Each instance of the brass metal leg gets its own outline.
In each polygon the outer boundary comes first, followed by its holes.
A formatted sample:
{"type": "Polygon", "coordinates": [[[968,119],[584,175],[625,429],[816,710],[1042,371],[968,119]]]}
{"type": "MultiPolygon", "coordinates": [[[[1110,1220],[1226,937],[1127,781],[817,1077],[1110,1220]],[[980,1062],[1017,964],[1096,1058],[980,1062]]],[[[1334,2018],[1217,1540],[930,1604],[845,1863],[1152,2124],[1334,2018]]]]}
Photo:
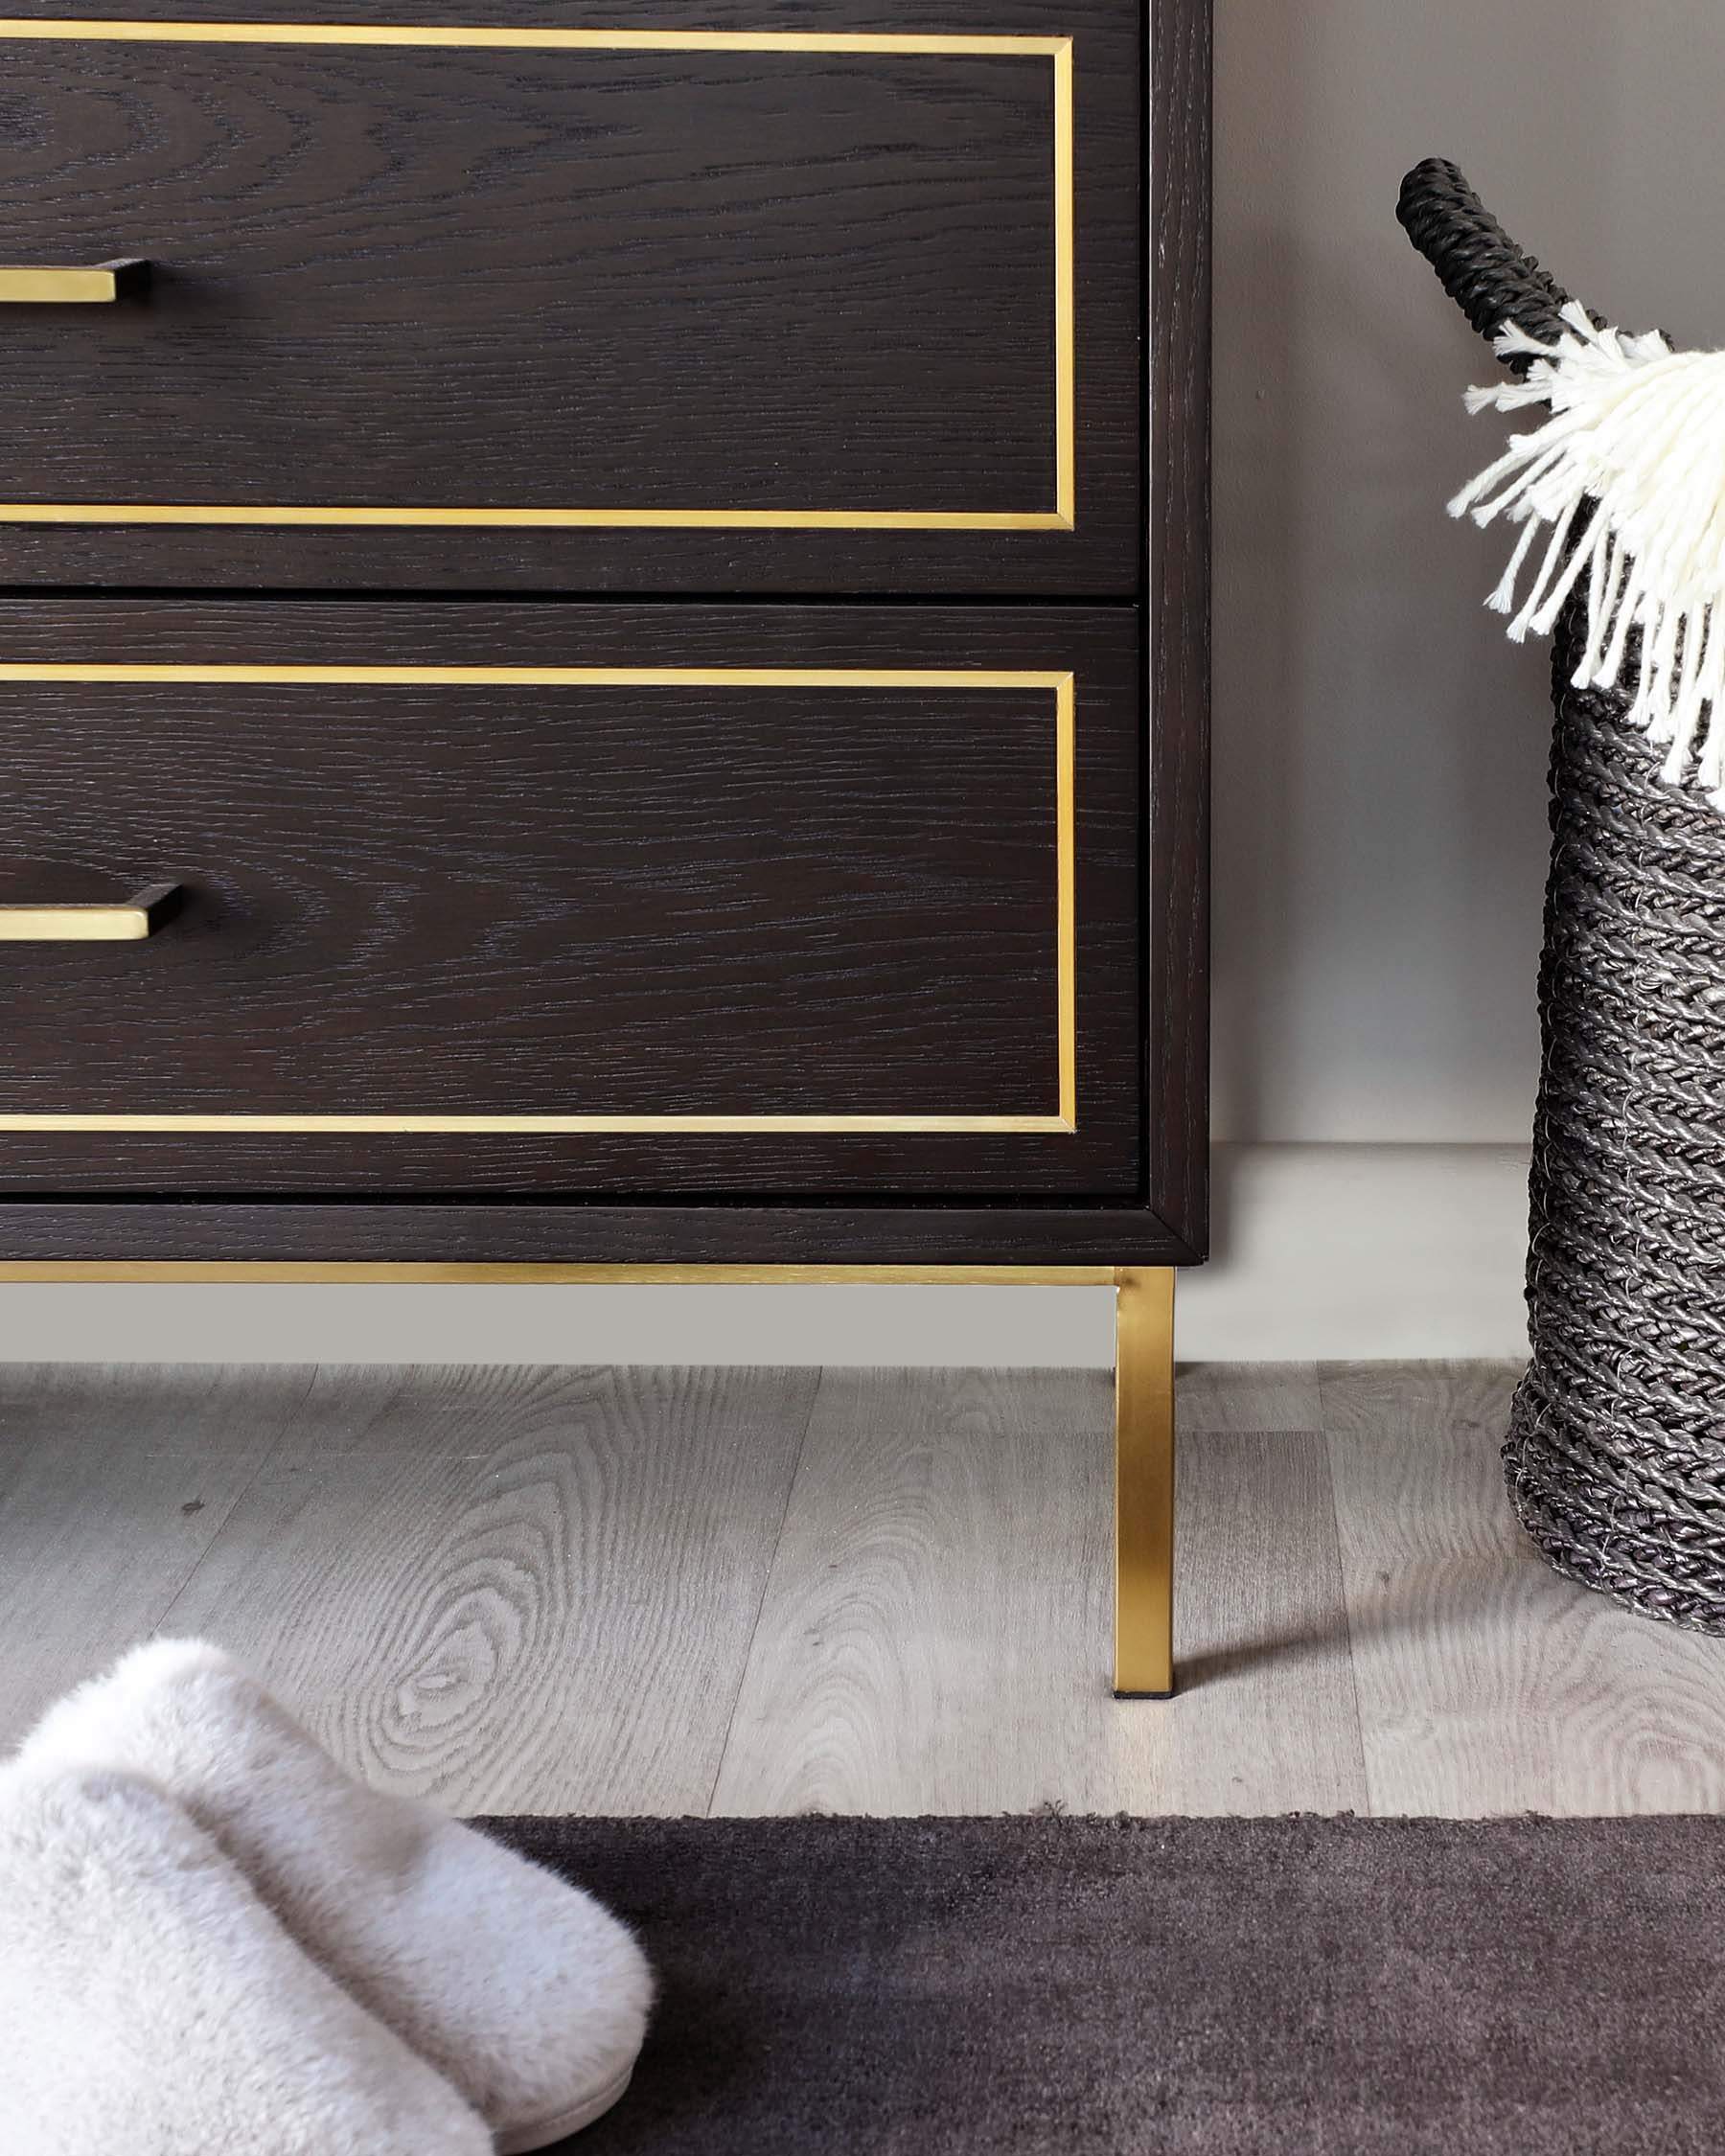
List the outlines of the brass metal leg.
{"type": "Polygon", "coordinates": [[[1173,1324],[1174,1269],[1123,1268],[1116,1271],[1116,1637],[1114,1691],[1118,1698],[1168,1698],[1173,1692],[1174,1390],[1173,1324]]]}

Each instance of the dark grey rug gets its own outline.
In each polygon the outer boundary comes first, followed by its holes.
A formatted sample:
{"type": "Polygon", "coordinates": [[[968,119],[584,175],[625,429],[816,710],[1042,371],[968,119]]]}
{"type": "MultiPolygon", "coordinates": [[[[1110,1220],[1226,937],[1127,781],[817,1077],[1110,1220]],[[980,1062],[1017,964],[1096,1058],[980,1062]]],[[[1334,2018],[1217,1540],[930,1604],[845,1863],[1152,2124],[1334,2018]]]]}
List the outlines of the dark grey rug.
{"type": "Polygon", "coordinates": [[[1430,2156],[1715,2156],[1725,2142],[1725,1820],[1657,1819],[1619,1822],[1116,1821],[1043,1817],[986,1821],[609,1821],[529,1819],[482,1823],[515,1846],[588,1885],[637,1926],[662,1975],[662,2002],[632,2091],[614,2114],[565,2146],[586,2156],[1090,2156],[1089,2152],[1430,2156]]]}

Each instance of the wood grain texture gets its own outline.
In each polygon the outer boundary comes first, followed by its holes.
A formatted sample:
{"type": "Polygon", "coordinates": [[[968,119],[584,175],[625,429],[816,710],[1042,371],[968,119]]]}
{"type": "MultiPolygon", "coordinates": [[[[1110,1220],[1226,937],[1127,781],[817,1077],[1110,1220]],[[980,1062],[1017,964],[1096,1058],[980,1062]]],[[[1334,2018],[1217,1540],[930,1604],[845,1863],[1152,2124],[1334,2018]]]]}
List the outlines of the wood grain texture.
{"type": "Polygon", "coordinates": [[[816,1384],[816,1371],[325,1370],[294,1427],[166,1616],[172,1629],[217,1635],[289,1694],[320,1740],[369,1780],[465,1810],[703,1811],[816,1384]]]}
{"type": "Polygon", "coordinates": [[[1725,1670],[1716,1642],[1642,1619],[1550,1572],[1515,1522],[1503,1487],[1499,1455],[1516,1369],[1481,1365],[1421,1366],[1414,1381],[1392,1366],[1327,1367],[1322,1373],[1368,1778],[1373,1812],[1468,1816],[1527,1811],[1589,1815],[1725,1808],[1725,1670]]]}
{"type": "Polygon", "coordinates": [[[147,233],[153,262],[150,302],[84,325],[43,310],[7,328],[13,381],[34,422],[20,430],[5,493],[21,500],[412,506],[1030,511],[1053,508],[1051,65],[1045,56],[410,50],[91,42],[7,44],[8,105],[21,135],[9,160],[9,245],[22,262],[65,260],[96,231],[147,233]]]}
{"type": "MultiPolygon", "coordinates": [[[[1054,1115],[1060,1104],[1056,954],[1056,700],[1052,688],[357,684],[0,682],[0,734],[12,778],[0,896],[21,905],[83,900],[162,876],[185,887],[182,918],[146,947],[8,947],[14,1023],[0,1064],[0,1109],[9,1113],[632,1113],[1054,1115]]],[[[8,1132],[0,1142],[0,1190],[254,1192],[946,1191],[1135,1194],[1140,1180],[1135,809],[1141,768],[1132,615],[1087,609],[209,606],[0,602],[0,651],[11,664],[550,666],[991,671],[1076,676],[1077,1134],[392,1135],[8,1132]]]]}
{"type": "MultiPolygon", "coordinates": [[[[167,49],[39,42],[6,81],[0,170],[16,165],[18,208],[53,236],[103,195],[196,244],[159,311],[123,317],[114,349],[47,368],[55,392],[194,328],[193,365],[216,367],[310,281],[329,287],[329,331],[294,325],[266,378],[292,389],[327,372],[353,426],[328,426],[304,470],[431,480],[556,476],[545,447],[669,487],[771,442],[753,483],[770,488],[805,466],[828,476],[940,465],[904,425],[926,422],[984,489],[1024,469],[1030,440],[1005,392],[1042,395],[1046,346],[1011,333],[1016,274],[1048,237],[1028,203],[1024,95],[1012,68],[967,59],[938,84],[900,57],[873,78],[823,61],[806,113],[764,98],[759,60],[629,62],[573,154],[583,93],[554,90],[546,56],[371,55],[363,64],[287,48],[176,48],[173,66],[114,64],[167,49]],[[596,373],[569,368],[563,333],[593,312],[568,246],[575,229],[607,236],[589,283],[610,293],[596,373]],[[536,416],[530,469],[519,458],[520,378],[502,376],[501,305],[525,297],[531,325],[508,337],[509,362],[556,373],[551,417],[536,416]],[[814,339],[834,364],[741,380],[732,331],[748,320],[764,333],[748,355],[814,339]],[[654,353],[701,298],[702,335],[678,367],[612,365],[632,321],[654,353]],[[623,409],[614,441],[571,428],[610,367],[623,409]],[[220,246],[240,239],[252,312],[224,319],[220,246]],[[742,115],[749,151],[692,172],[688,155],[742,115]],[[818,321],[799,301],[809,275],[833,281],[836,302],[818,321]],[[222,161],[196,169],[214,112],[226,131],[222,161]],[[492,397],[458,399],[463,369],[491,369],[492,397]],[[73,198],[51,183],[68,155],[88,168],[73,198]],[[908,294],[921,310],[913,350],[895,308],[908,294]],[[892,185],[870,193],[857,175],[886,161],[892,185]],[[988,274],[998,290],[967,310],[970,282],[988,274]],[[114,136],[126,111],[162,124],[114,136]],[[957,236],[963,262],[929,283],[957,236]],[[917,246],[908,276],[891,272],[910,235],[917,246]],[[691,456],[689,413],[706,429],[691,456]]],[[[291,1184],[318,1204],[6,1206],[0,1249],[18,1256],[147,1255],[169,1238],[187,1255],[654,1257],[1182,1262],[1204,1250],[1204,640],[1207,632],[1208,0],[1155,0],[1149,56],[1152,241],[1145,251],[1142,11],[1120,0],[1083,0],[1057,24],[1077,50],[1078,530],[1072,534],[333,533],[0,527],[0,578],[17,586],[447,591],[1150,596],[1152,640],[1138,684],[1154,698],[1145,778],[1107,794],[1109,813],[1136,819],[1138,1009],[1130,1129],[1148,1159],[1128,1170],[1114,1135],[1077,1207],[1070,1146],[968,1145],[958,1180],[920,1142],[854,1147],[841,1176],[805,1155],[678,1144],[675,1176],[587,1145],[572,1178],[492,1140],[484,1181],[455,1184],[438,1159],[295,1142],[291,1184]],[[1163,422],[1150,439],[1150,561],[1141,558],[1141,413],[1147,385],[1163,422]],[[533,1193],[522,1206],[427,1206],[429,1192],[533,1193]],[[573,1187],[656,1201],[597,1210],[546,1199],[573,1187]],[[398,1214],[351,1203],[356,1190],[422,1199],[398,1214]],[[736,1203],[770,1189],[783,1213],[736,1203]],[[938,1202],[896,1207],[884,1190],[938,1202]],[[1144,290],[1154,345],[1144,373],[1144,290]]],[[[1049,33],[1040,0],[1007,0],[974,17],[931,0],[628,1],[606,17],[619,28],[1049,33]]],[[[135,1142],[93,1182],[34,1140],[0,1154],[32,1194],[208,1192],[180,1149],[135,1142]]],[[[242,396],[200,401],[227,479],[264,434],[303,422],[292,395],[259,401],[254,368],[242,396]]],[[[281,1151],[231,1152],[222,1188],[253,1197],[283,1189],[281,1151]]],[[[57,404],[23,397],[30,454],[64,455],[57,404]]],[[[438,21],[427,0],[356,0],[347,21],[438,21]]],[[[524,20],[520,0],[475,0],[463,21],[500,27],[524,20]]],[[[224,20],[227,0],[164,5],[162,15],[224,20]]],[[[270,0],[252,19],[301,20],[298,0],[270,0]]]]}
{"type": "Polygon", "coordinates": [[[1211,152],[1211,0],[1153,0],[1151,11],[1149,459],[1147,628],[1147,702],[1154,716],[1146,865],[1148,886],[1146,1087],[1151,1186],[1170,1229],[1202,1256],[1208,1237],[1210,514],[1211,152]]]}
{"type": "Polygon", "coordinates": [[[736,1815],[811,1810],[959,1813],[1064,1804],[1082,1809],[1098,1762],[1086,1736],[1107,1709],[1111,1388],[1104,1377],[1069,1373],[1038,1380],[988,1373],[827,1372],[811,1420],[714,1798],[715,1812],[736,1815]]]}
{"type": "MultiPolygon", "coordinates": [[[[1176,1553],[1177,1741],[1176,1799],[1164,1808],[1196,1815],[1363,1810],[1368,1801],[1328,1460],[1320,1432],[1235,1430],[1183,1434],[1178,1476],[1176,1553]]],[[[1138,1809],[1138,1793],[1129,1783],[1117,1799],[1122,1809],[1138,1809]]],[[[1244,1414],[1254,1389],[1248,1382],[1233,1411],[1244,1414]]]]}
{"type": "Polygon", "coordinates": [[[1106,1699],[1109,1386],[1102,1374],[832,1373],[810,1429],[812,1373],[376,1370],[310,1372],[0,1367],[0,1743],[16,1737],[52,1694],[150,1628],[201,1625],[255,1654],[345,1757],[394,1783],[516,1811],[704,1809],[748,1665],[717,1799],[722,1810],[820,1802],[912,1813],[937,1803],[990,1812],[1051,1800],[1103,1810],[1649,1811],[1725,1808],[1725,1672],[1714,1643],[1637,1619],[1547,1573],[1511,1525],[1493,1456],[1511,1373],[1491,1366],[1325,1368],[1335,1495],[1313,1434],[1245,1429],[1261,1373],[1211,1370],[1205,1413],[1231,1434],[1189,1434],[1182,1449],[1179,1632],[1184,1691],[1165,1708],[1106,1699]]]}
{"type": "MultiPolygon", "coordinates": [[[[5,492],[25,500],[1052,513],[1055,507],[1053,67],[1047,56],[353,49],[21,40],[7,49],[3,175],[14,260],[78,259],[115,231],[154,264],[150,299],[89,328],[50,311],[8,333],[10,378],[22,412],[5,492]]],[[[0,530],[0,578],[77,581],[200,584],[598,589],[997,590],[1132,593],[1139,582],[1139,15],[1120,0],[1082,0],[1057,26],[1076,40],[1078,528],[1004,533],[794,531],[0,530]]],[[[751,27],[829,33],[874,26],[853,0],[813,0],[751,27]]],[[[975,28],[1048,34],[1048,18],[1022,5],[997,8],[975,28]]],[[[653,27],[711,26],[711,11],[666,5],[653,27]]],[[[437,11],[406,4],[369,19],[436,22],[437,11]]]]}
{"type": "Polygon", "coordinates": [[[299,1411],[312,1380],[309,1369],[63,1366],[0,1364],[0,1622],[7,1642],[0,1696],[0,1749],[13,1745],[53,1699],[156,1627],[299,1411]]]}
{"type": "Polygon", "coordinates": [[[246,1264],[256,1260],[489,1265],[495,1263],[977,1264],[1184,1264],[1194,1256],[1146,1205],[1017,1205],[770,1203],[609,1204],[595,1202],[495,1204],[333,1200],[324,1203],[94,1200],[44,1203],[15,1198],[0,1205],[0,1265],[72,1262],[127,1266],[165,1260],[246,1264]]]}
{"type": "Polygon", "coordinates": [[[1182,1450],[1177,1643],[1184,1690],[1168,1708],[1120,1705],[1108,1694],[1112,1392],[1106,1381],[1073,1373],[828,1373],[812,1420],[713,1802],[716,1812],[992,1813],[1055,1805],[1075,1811],[1239,1811],[1350,1807],[1363,1798],[1326,1466],[1317,1437],[1205,1437],[1182,1450]],[[1284,1682],[1299,1691],[1299,1715],[1273,1712],[1284,1682]],[[1276,1565],[1276,1551],[1298,1547],[1299,1565],[1276,1565]]]}
{"type": "Polygon", "coordinates": [[[1177,1371],[1177,1411],[1181,1433],[1311,1432],[1322,1428],[1317,1365],[1313,1363],[1235,1365],[1212,1363],[1182,1365],[1177,1371]]]}

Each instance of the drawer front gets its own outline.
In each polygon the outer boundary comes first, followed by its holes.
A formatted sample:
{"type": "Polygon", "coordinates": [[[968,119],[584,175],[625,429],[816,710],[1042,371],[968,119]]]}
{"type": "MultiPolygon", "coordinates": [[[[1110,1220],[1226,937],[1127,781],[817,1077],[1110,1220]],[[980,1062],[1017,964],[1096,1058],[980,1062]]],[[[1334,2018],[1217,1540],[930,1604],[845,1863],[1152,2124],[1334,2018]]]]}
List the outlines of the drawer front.
{"type": "Polygon", "coordinates": [[[711,11],[629,9],[611,29],[566,29],[505,9],[457,30],[409,7],[257,21],[10,18],[0,25],[0,261],[44,270],[130,257],[150,263],[148,288],[106,304],[41,302],[41,283],[0,277],[0,343],[12,420],[0,495],[0,581],[608,588],[1135,592],[1139,569],[1138,16],[1116,0],[1053,19],[1017,0],[997,14],[880,34],[842,7],[785,6],[768,30],[710,30],[711,11]]]}
{"type": "Polygon", "coordinates": [[[1132,609],[574,608],[46,600],[0,604],[0,961],[8,1021],[0,1049],[0,1190],[22,1193],[959,1194],[1130,1196],[1141,1185],[1139,675],[1132,609]],[[150,886],[173,893],[142,920],[126,904],[150,886]]]}

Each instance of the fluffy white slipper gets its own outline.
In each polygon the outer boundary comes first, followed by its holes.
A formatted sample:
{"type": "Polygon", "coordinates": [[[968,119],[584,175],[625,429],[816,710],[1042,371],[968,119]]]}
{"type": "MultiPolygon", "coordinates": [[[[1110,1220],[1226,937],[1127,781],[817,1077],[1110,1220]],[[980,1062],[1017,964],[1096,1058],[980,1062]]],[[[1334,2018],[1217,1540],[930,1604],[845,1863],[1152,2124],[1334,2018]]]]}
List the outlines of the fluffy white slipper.
{"type": "Polygon", "coordinates": [[[219,1649],[198,1642],[154,1641],[51,1710],[23,1749],[33,1764],[124,1766],[160,1782],[245,1873],[292,1937],[361,2004],[448,2079],[491,2125],[500,2156],[540,2148],[596,2119],[624,2093],[644,2035],[653,1979],[633,1936],[588,1895],[419,1801],[366,1790],[347,1776],[244,1670],[219,1649]]]}
{"type": "Polygon", "coordinates": [[[483,2122],[445,2081],[299,1950],[237,1869],[169,1796],[133,1777],[96,1772],[45,1775],[15,1765],[0,1773],[0,2146],[11,2156],[487,2156],[492,2145],[483,2122]]]}

